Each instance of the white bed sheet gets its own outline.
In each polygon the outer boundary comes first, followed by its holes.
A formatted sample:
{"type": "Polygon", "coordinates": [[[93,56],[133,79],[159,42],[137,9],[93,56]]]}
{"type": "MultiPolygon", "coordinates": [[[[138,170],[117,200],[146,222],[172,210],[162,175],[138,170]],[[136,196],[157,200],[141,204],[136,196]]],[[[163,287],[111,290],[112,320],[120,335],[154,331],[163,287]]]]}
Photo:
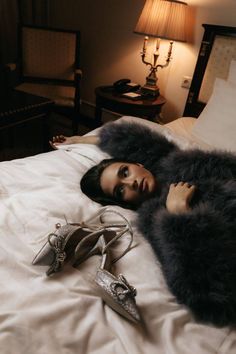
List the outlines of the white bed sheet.
{"type": "MultiPolygon", "coordinates": [[[[116,207],[131,220],[135,233],[135,247],[116,264],[115,270],[116,274],[123,273],[138,292],[136,299],[143,319],[143,325],[135,325],[122,318],[101,301],[92,285],[91,280],[95,272],[97,262],[96,257],[81,265],[79,269],[74,269],[68,263],[63,271],[50,278],[45,275],[46,267],[31,266],[32,258],[45,242],[49,233],[54,230],[54,225],[59,222],[63,224],[66,218],[68,222],[78,222],[92,215],[100,206],[90,200],[80,192],[79,181],[81,177],[88,168],[107,156],[94,146],[86,145],[65,146],[59,150],[23,159],[0,163],[0,210],[1,236],[0,259],[0,353],[5,354],[56,354],[60,353],[71,354],[77,353],[106,354],[195,354],[236,353],[236,332],[228,328],[219,329],[209,326],[195,323],[189,311],[176,303],[174,298],[168,291],[159,266],[149,245],[135,228],[135,213],[116,207]]],[[[184,148],[191,148],[192,143],[179,135],[174,135],[170,129],[135,118],[125,117],[124,120],[135,120],[161,132],[184,148]]],[[[124,238],[115,251],[123,249],[127,240],[124,238]]]]}

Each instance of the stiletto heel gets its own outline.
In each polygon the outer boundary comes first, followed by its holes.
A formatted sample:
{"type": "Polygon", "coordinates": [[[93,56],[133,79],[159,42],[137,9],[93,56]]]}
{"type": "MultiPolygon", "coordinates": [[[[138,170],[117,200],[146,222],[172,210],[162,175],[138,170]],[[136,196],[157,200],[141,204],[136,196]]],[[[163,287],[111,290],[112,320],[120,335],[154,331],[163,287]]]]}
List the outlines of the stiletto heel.
{"type": "MultiPolygon", "coordinates": [[[[121,237],[128,232],[131,236],[129,244],[125,251],[117,258],[113,260],[114,264],[119,259],[125,255],[129,250],[133,241],[133,234],[131,226],[127,219],[121,214],[115,210],[106,208],[102,208],[96,216],[91,218],[85,223],[82,224],[86,228],[88,225],[90,229],[97,229],[100,224],[99,230],[101,235],[103,234],[107,243],[105,247],[109,247],[111,243],[113,243],[121,237]],[[108,214],[112,214],[120,217],[122,222],[115,221],[111,222],[104,222],[101,218],[108,215],[108,214]],[[101,219],[96,223],[92,223],[92,220],[95,221],[96,217],[101,219]]],[[[87,259],[94,254],[95,250],[92,248],[98,239],[97,235],[89,234],[81,240],[77,245],[74,252],[74,261],[73,266],[76,267],[87,259]]]]}
{"type": "Polygon", "coordinates": [[[99,254],[99,243],[98,241],[100,236],[105,234],[107,239],[111,239],[115,237],[116,233],[113,231],[104,230],[106,231],[100,231],[100,235],[97,234],[97,232],[90,234],[85,237],[80,241],[75,249],[74,254],[74,260],[73,267],[77,267],[89,258],[94,255],[99,254]]]}

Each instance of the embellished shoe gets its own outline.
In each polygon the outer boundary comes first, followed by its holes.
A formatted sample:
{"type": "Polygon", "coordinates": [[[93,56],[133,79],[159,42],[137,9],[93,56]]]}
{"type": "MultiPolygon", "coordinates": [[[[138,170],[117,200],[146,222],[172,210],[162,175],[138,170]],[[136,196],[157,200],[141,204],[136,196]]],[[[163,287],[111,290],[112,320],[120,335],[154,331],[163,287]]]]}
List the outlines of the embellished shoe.
{"type": "Polygon", "coordinates": [[[89,234],[89,235],[93,235],[94,244],[97,240],[102,233],[103,232],[99,230],[91,232],[91,230],[85,229],[80,225],[71,224],[67,224],[62,226],[60,224],[56,224],[56,230],[48,235],[48,240],[41,249],[35,257],[32,262],[33,265],[46,265],[50,268],[46,271],[46,275],[49,276],[53,274],[62,270],[65,260],[67,260],[73,256],[75,248],[80,241],[89,234]]]}
{"type": "MultiPolygon", "coordinates": [[[[65,261],[73,257],[74,257],[73,262],[80,262],[80,257],[83,258],[83,255],[78,251],[77,246],[84,238],[89,237],[89,248],[92,249],[98,238],[105,230],[108,235],[110,233],[111,237],[116,239],[129,230],[131,227],[126,219],[118,212],[111,210],[106,207],[104,207],[86,221],[79,223],[67,223],[66,225],[56,224],[56,230],[48,235],[48,240],[43,246],[34,258],[32,262],[33,265],[47,265],[49,268],[46,273],[49,276],[62,270],[65,261]],[[122,218],[122,222],[106,222],[102,220],[106,215],[111,213],[120,215],[122,218]]],[[[87,240],[85,244],[88,244],[87,240]]]]}
{"type": "Polygon", "coordinates": [[[129,320],[137,323],[141,321],[140,315],[136,304],[135,297],[137,293],[136,289],[128,283],[127,279],[121,274],[117,277],[108,271],[110,267],[110,257],[108,252],[108,248],[106,248],[106,244],[103,234],[98,241],[100,244],[100,251],[102,255],[101,264],[96,273],[95,280],[98,287],[98,292],[106,304],[121,315],[129,320]]]}

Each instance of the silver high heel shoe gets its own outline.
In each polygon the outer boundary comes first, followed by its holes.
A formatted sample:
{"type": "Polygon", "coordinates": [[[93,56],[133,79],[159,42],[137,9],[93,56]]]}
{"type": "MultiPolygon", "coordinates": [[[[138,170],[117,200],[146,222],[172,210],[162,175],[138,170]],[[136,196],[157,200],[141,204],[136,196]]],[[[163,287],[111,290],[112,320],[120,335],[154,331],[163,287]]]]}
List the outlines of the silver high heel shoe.
{"type": "Polygon", "coordinates": [[[141,320],[136,303],[135,298],[137,294],[136,288],[130,285],[125,277],[121,274],[117,277],[107,270],[110,269],[111,263],[110,257],[106,243],[103,235],[99,237],[98,241],[101,255],[102,255],[101,264],[96,273],[95,282],[98,286],[98,292],[107,305],[124,317],[132,321],[137,323],[141,320]]]}
{"type": "Polygon", "coordinates": [[[48,235],[48,240],[43,246],[34,258],[32,262],[33,265],[46,265],[50,268],[46,271],[47,277],[62,270],[65,261],[73,257],[73,262],[79,262],[79,257],[83,258],[81,254],[78,253],[77,246],[84,238],[88,237],[90,242],[89,243],[90,250],[93,247],[100,235],[106,231],[107,235],[110,234],[110,239],[115,238],[119,238],[121,234],[127,232],[127,225],[128,221],[119,213],[105,207],[100,209],[97,213],[84,222],[78,223],[67,223],[66,225],[56,224],[56,230],[48,235]],[[123,217],[122,223],[112,222],[103,222],[101,219],[109,213],[115,213],[123,217]]]}
{"type": "Polygon", "coordinates": [[[101,230],[91,231],[83,228],[82,224],[78,226],[78,224],[68,224],[61,226],[60,224],[56,224],[56,230],[48,235],[48,240],[41,249],[35,257],[32,262],[33,265],[46,265],[50,268],[46,271],[46,275],[49,276],[53,274],[62,270],[65,261],[73,257],[74,250],[77,245],[82,239],[88,235],[93,236],[94,244],[103,231],[101,230]]]}
{"type": "Polygon", "coordinates": [[[96,286],[96,290],[100,296],[108,306],[124,317],[136,323],[141,321],[140,315],[136,304],[135,297],[137,293],[136,289],[128,283],[127,279],[121,274],[117,276],[117,277],[110,272],[111,264],[114,263],[130,250],[133,238],[133,234],[131,232],[131,241],[125,251],[117,258],[112,261],[110,255],[109,246],[124,234],[122,231],[112,238],[105,231],[98,239],[96,244],[91,249],[91,236],[89,235],[82,240],[77,246],[77,251],[78,259],[73,266],[77,266],[93,255],[101,255],[101,263],[97,270],[93,281],[96,286]]]}

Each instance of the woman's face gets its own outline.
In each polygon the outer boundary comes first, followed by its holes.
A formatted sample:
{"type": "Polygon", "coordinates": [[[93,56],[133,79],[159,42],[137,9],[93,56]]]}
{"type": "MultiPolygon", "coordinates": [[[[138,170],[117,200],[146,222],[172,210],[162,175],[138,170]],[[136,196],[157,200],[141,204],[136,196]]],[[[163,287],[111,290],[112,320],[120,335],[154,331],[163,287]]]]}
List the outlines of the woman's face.
{"type": "Polygon", "coordinates": [[[146,170],[143,166],[139,164],[129,163],[115,162],[105,168],[101,175],[100,180],[100,184],[103,191],[107,196],[111,197],[115,200],[129,203],[136,206],[140,204],[145,200],[149,198],[156,189],[157,185],[156,181],[154,177],[150,171],[146,170]]]}

